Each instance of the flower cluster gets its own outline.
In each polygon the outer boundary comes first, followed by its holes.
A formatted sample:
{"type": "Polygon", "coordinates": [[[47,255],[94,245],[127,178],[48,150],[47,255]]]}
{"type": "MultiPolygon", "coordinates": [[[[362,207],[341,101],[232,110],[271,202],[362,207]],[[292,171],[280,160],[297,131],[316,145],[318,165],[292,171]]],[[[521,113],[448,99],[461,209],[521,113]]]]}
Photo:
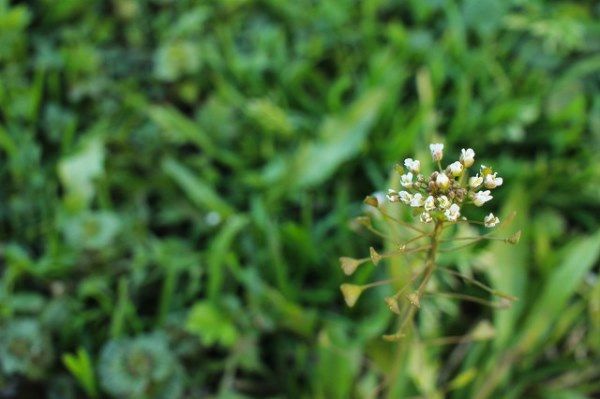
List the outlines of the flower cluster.
{"type": "MultiPolygon", "coordinates": [[[[409,158],[405,159],[404,164],[405,168],[400,180],[403,190],[399,191],[388,189],[387,199],[392,202],[401,202],[415,209],[420,215],[420,222],[429,223],[435,220],[455,222],[461,217],[461,212],[464,205],[473,204],[479,208],[492,199],[491,190],[503,184],[503,180],[492,168],[481,165],[479,172],[472,176],[467,172],[474,164],[475,152],[471,149],[462,149],[459,160],[451,163],[444,169],[440,166],[444,153],[444,144],[437,143],[429,145],[433,160],[438,164],[438,170],[427,177],[420,173],[421,165],[420,161],[409,158]]],[[[499,222],[499,218],[491,213],[484,218],[484,225],[489,228],[496,226],[499,222]]]]}

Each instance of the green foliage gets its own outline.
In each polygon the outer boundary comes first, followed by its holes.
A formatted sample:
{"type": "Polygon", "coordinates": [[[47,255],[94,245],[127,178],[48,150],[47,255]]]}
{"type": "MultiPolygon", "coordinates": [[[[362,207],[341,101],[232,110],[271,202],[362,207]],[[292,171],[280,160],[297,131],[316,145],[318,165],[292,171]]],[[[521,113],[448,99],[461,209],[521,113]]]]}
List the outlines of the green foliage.
{"type": "MultiPolygon", "coordinates": [[[[68,398],[86,395],[133,397],[372,397],[382,381],[391,382],[391,397],[412,397],[440,393],[449,398],[592,397],[599,389],[596,368],[600,354],[600,287],[597,260],[600,196],[599,8],[591,1],[497,0],[328,0],[316,1],[74,0],[23,2],[0,0],[0,350],[0,395],[68,398]],[[347,223],[361,212],[363,196],[387,187],[392,166],[437,138],[450,148],[475,147],[482,163],[494,165],[507,182],[496,200],[518,213],[514,228],[524,230],[518,247],[483,245],[439,261],[520,299],[510,310],[494,311],[441,299],[415,322],[423,339],[399,346],[380,341],[381,334],[394,329],[383,287],[363,294],[353,309],[347,310],[338,288],[342,282],[362,285],[386,268],[401,279],[414,266],[403,259],[382,259],[377,267],[361,266],[348,282],[337,264],[338,256],[359,257],[377,242],[359,223],[347,223]],[[484,320],[492,322],[495,338],[451,347],[432,346],[431,340],[469,330],[484,320]]],[[[456,279],[435,277],[440,287],[462,284],[456,279]]]]}

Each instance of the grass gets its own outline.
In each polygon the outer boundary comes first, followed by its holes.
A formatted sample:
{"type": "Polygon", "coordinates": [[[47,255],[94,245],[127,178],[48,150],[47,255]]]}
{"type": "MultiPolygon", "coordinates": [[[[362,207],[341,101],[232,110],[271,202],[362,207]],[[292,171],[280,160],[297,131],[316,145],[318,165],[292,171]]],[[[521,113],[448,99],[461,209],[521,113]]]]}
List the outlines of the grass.
{"type": "MultiPolygon", "coordinates": [[[[385,377],[390,381],[388,397],[513,398],[591,398],[599,392],[597,367],[600,351],[600,285],[598,277],[600,190],[600,98],[597,87],[600,68],[598,10],[592,1],[490,0],[439,1],[335,0],[289,2],[281,0],[231,0],[209,3],[188,0],[19,2],[0,0],[0,329],[0,398],[105,396],[119,388],[102,381],[102,364],[109,342],[127,342],[110,346],[133,349],[156,341],[156,354],[134,357],[133,371],[166,357],[178,359],[164,374],[181,376],[186,397],[370,398],[385,377]],[[367,293],[352,311],[346,309],[338,286],[347,281],[337,263],[338,256],[363,257],[379,238],[353,229],[352,219],[362,213],[362,198],[391,185],[393,165],[439,138],[450,148],[474,147],[480,162],[494,164],[506,181],[496,198],[501,216],[517,210],[514,226],[523,230],[522,241],[514,248],[494,242],[439,259],[441,264],[479,277],[494,288],[520,299],[507,311],[461,305],[450,299],[431,299],[431,311],[416,318],[421,338],[399,346],[381,340],[381,335],[393,330],[395,319],[384,304],[385,288],[367,293]],[[492,339],[445,346],[429,345],[427,340],[474,331],[485,320],[496,332],[492,339]],[[20,346],[5,338],[25,324],[29,326],[20,346]],[[34,342],[52,342],[38,350],[34,342]]],[[[362,285],[383,271],[366,266],[351,281],[362,285]]],[[[399,276],[406,267],[400,258],[381,262],[399,276]]],[[[180,390],[158,379],[163,396],[175,398],[180,390]]]]}

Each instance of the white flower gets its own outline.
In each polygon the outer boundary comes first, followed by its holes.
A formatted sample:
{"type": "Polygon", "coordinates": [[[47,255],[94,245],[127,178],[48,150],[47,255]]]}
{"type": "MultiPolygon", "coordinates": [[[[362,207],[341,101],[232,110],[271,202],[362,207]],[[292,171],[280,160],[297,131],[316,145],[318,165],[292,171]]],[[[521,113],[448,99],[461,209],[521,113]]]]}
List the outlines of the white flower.
{"type": "Polygon", "coordinates": [[[388,192],[386,196],[389,201],[392,202],[397,202],[399,201],[399,197],[398,192],[395,191],[397,190],[389,189],[388,188],[388,192]]]}
{"type": "Polygon", "coordinates": [[[449,188],[448,187],[450,182],[448,176],[444,173],[438,173],[437,177],[436,178],[436,182],[437,186],[443,189],[449,188]]]}
{"type": "Polygon", "coordinates": [[[435,205],[434,198],[433,196],[428,196],[425,201],[424,203],[424,207],[426,211],[431,211],[435,209],[435,205]]]}
{"type": "Polygon", "coordinates": [[[423,206],[423,202],[424,202],[422,195],[419,193],[415,193],[417,194],[414,194],[410,202],[410,205],[413,207],[419,207],[423,206]]]}
{"type": "Polygon", "coordinates": [[[503,179],[500,177],[496,177],[497,173],[491,174],[492,173],[485,175],[484,183],[485,187],[491,189],[495,188],[503,184],[503,179]]]}
{"type": "Polygon", "coordinates": [[[491,213],[484,218],[484,223],[485,227],[490,228],[494,227],[500,222],[498,217],[497,217],[493,215],[495,214],[491,213]]]}
{"type": "Polygon", "coordinates": [[[444,195],[442,195],[437,198],[439,208],[443,209],[447,209],[451,204],[449,198],[444,195]]]}
{"type": "Polygon", "coordinates": [[[409,172],[410,173],[405,174],[401,176],[401,185],[408,188],[412,187],[413,183],[412,181],[413,177],[413,174],[409,172]]]}
{"type": "Polygon", "coordinates": [[[435,144],[430,144],[430,150],[434,161],[440,161],[443,157],[443,153],[444,145],[440,143],[433,143],[435,144]]]}
{"type": "Polygon", "coordinates": [[[404,164],[409,170],[413,172],[418,173],[420,169],[420,161],[418,160],[413,160],[412,158],[408,158],[404,160],[404,164]]]}
{"type": "Polygon", "coordinates": [[[480,191],[474,194],[473,197],[474,204],[479,207],[483,205],[485,203],[489,201],[494,197],[490,195],[490,191],[488,190],[484,190],[486,191],[480,191]]]}
{"type": "Polygon", "coordinates": [[[420,221],[424,223],[430,223],[432,220],[432,218],[429,212],[423,212],[420,216],[420,221]]]}
{"type": "Polygon", "coordinates": [[[459,205],[455,204],[452,204],[444,213],[445,216],[448,221],[456,221],[460,215],[460,209],[459,205]]]}
{"type": "Polygon", "coordinates": [[[475,153],[473,149],[469,148],[465,150],[465,148],[461,149],[461,153],[460,160],[464,166],[468,168],[468,167],[473,166],[475,153]]]}
{"type": "Polygon", "coordinates": [[[470,177],[469,182],[470,187],[475,188],[479,187],[483,182],[483,177],[479,176],[479,174],[476,175],[472,177],[470,177]]]}
{"type": "Polygon", "coordinates": [[[410,203],[412,199],[412,195],[406,191],[403,191],[399,192],[399,197],[402,202],[406,204],[408,204],[410,203]]]}
{"type": "Polygon", "coordinates": [[[455,162],[449,165],[449,168],[453,176],[457,177],[458,175],[459,177],[463,170],[463,164],[458,161],[455,162]]]}

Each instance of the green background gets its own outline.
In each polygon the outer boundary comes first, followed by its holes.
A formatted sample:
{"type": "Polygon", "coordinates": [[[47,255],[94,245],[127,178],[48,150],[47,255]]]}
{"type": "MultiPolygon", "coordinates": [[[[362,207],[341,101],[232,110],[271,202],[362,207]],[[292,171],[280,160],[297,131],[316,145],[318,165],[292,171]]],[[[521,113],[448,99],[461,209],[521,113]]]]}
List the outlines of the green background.
{"type": "Polygon", "coordinates": [[[370,398],[386,375],[391,381],[388,398],[588,398],[600,392],[600,281],[598,277],[600,194],[600,7],[593,1],[489,0],[323,0],[319,1],[251,0],[194,1],[190,0],[45,0],[26,2],[0,1],[0,398],[136,397],[141,398],[370,398]],[[354,309],[346,309],[338,287],[344,282],[368,282],[387,277],[386,267],[366,266],[349,279],[339,269],[338,256],[362,257],[382,242],[348,223],[363,212],[363,196],[388,188],[394,164],[409,156],[427,160],[429,142],[444,141],[447,161],[457,159],[461,147],[475,148],[477,163],[492,164],[505,180],[488,209],[503,215],[517,211],[512,228],[524,230],[519,245],[485,244],[444,259],[445,264],[473,274],[494,287],[520,298],[510,309],[494,311],[482,306],[464,307],[450,300],[432,300],[418,318],[420,337],[397,345],[380,340],[397,322],[383,301],[387,289],[370,290],[354,309]],[[428,345],[426,339],[463,334],[488,319],[496,332],[491,339],[448,346],[428,345]]]}

